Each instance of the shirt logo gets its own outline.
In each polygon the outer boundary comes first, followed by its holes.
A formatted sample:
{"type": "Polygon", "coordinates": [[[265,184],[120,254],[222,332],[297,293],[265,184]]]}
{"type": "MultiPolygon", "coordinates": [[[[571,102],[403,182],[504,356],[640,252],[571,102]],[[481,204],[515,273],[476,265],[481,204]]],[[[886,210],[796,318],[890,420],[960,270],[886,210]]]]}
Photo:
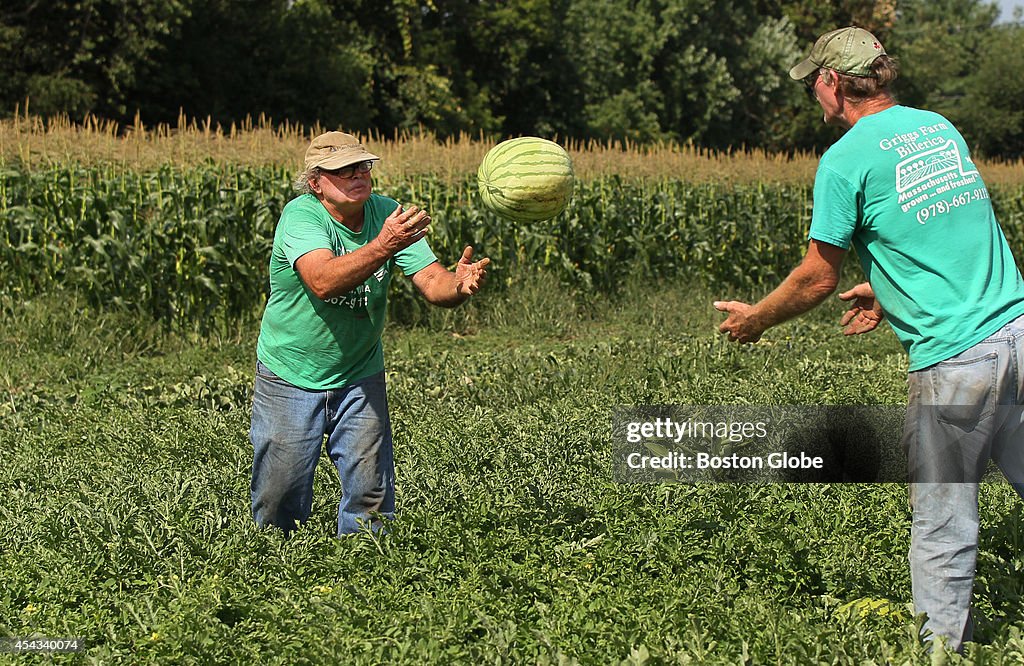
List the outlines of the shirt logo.
{"type": "Polygon", "coordinates": [[[916,186],[933,180],[945,173],[954,171],[961,177],[972,174],[976,174],[978,170],[971,168],[965,168],[965,162],[957,145],[952,140],[948,140],[945,144],[920,154],[912,156],[900,162],[896,167],[896,192],[903,193],[916,186]]]}

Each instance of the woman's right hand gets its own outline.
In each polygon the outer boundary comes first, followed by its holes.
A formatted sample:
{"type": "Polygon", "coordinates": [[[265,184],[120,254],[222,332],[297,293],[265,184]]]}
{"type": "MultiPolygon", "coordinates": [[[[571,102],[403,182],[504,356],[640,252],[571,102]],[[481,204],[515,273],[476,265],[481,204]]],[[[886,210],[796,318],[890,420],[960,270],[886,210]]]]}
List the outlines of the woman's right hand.
{"type": "Polygon", "coordinates": [[[381,244],[390,257],[424,237],[429,231],[430,217],[426,211],[414,206],[404,210],[401,204],[387,217],[376,240],[381,244]]]}

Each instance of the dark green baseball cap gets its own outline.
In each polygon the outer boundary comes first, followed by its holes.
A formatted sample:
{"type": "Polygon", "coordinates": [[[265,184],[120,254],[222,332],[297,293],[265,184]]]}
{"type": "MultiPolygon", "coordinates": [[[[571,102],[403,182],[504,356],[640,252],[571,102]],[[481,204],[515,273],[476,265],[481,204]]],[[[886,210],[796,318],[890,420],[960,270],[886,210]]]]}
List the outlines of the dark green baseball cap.
{"type": "Polygon", "coordinates": [[[877,57],[886,53],[878,39],[868,31],[857,27],[846,27],[826,33],[816,41],[807,58],[792,68],[789,73],[792,79],[802,80],[819,68],[824,67],[848,75],[862,77],[869,77],[873,76],[871,66],[877,57]]]}

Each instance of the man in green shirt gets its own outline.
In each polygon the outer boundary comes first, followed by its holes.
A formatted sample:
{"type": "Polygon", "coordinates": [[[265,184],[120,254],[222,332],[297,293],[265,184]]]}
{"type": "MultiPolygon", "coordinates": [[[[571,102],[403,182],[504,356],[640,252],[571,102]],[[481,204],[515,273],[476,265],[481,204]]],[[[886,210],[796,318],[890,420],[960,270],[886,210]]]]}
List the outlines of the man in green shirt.
{"type": "Polygon", "coordinates": [[[392,516],[394,511],[394,472],[392,437],[386,396],[382,342],[388,289],[394,269],[402,270],[430,304],[455,308],[477,292],[485,282],[488,259],[472,261],[472,247],[466,247],[453,273],[440,265],[424,239],[431,218],[416,206],[405,209],[394,200],[373,193],[370,173],[377,156],[368,152],[353,135],[331,131],[314,139],[306,151],[304,169],[295,182],[301,194],[285,206],[276,230],[270,262],[270,294],[261,324],[250,436],[254,449],[251,490],[252,513],[257,524],[277,526],[289,533],[308,519],[311,509],[314,470],[324,442],[340,477],[343,495],[339,505],[337,529],[339,535],[357,532],[364,521],[379,529],[375,515],[392,516]]]}
{"type": "Polygon", "coordinates": [[[766,329],[820,305],[837,287],[842,261],[852,243],[868,281],[839,296],[854,303],[842,320],[848,335],[873,331],[884,316],[909,354],[909,403],[903,438],[908,457],[913,517],[910,558],[915,609],[928,615],[925,628],[959,651],[972,634],[970,607],[978,544],[978,485],[989,459],[994,459],[1019,492],[1024,496],[1024,376],[1015,371],[1024,361],[1024,283],[994,215],[987,190],[957,129],[941,115],[898,105],[889,90],[899,70],[872,33],[853,27],[829,32],[817,40],[808,58],[791,69],[790,76],[807,84],[822,108],[825,122],[848,130],[821,158],[815,179],[809,248],[801,264],[771,293],[755,305],[718,301],[714,306],[729,315],[718,329],[737,342],[756,342],[766,329]]]}

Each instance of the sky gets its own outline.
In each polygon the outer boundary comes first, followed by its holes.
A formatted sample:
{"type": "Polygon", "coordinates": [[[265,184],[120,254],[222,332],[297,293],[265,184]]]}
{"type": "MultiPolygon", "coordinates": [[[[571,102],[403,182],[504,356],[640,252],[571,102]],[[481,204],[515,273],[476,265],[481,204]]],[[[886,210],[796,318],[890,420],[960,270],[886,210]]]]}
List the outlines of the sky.
{"type": "Polygon", "coordinates": [[[1013,11],[1016,6],[1024,6],[1024,0],[997,0],[995,4],[998,4],[1001,10],[999,21],[1004,21],[1011,20],[1013,16],[1013,11]]]}

